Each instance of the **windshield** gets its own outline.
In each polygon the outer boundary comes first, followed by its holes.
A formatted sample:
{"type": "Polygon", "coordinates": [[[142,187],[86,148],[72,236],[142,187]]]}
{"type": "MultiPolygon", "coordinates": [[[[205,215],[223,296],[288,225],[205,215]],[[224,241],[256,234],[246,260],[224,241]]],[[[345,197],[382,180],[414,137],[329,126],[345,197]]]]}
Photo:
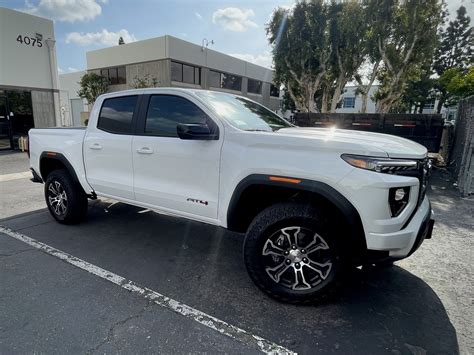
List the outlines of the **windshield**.
{"type": "Polygon", "coordinates": [[[281,128],[292,127],[293,125],[263,106],[256,103],[248,99],[223,93],[200,91],[195,93],[205,100],[215,111],[219,115],[228,121],[234,126],[240,129],[248,131],[266,131],[270,132],[275,131],[281,128]]]}

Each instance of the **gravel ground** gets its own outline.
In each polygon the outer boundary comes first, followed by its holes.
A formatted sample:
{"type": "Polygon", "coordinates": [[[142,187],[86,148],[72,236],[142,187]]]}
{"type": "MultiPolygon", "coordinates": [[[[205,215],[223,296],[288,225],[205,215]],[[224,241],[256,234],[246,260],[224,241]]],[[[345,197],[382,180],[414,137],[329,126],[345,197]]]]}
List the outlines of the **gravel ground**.
{"type": "Polygon", "coordinates": [[[424,280],[437,294],[445,306],[448,315],[456,330],[461,354],[474,354],[474,215],[474,197],[462,198],[454,186],[452,179],[446,170],[437,169],[431,178],[429,195],[435,215],[436,221],[433,238],[425,242],[419,250],[411,257],[396,263],[401,267],[424,280]]]}

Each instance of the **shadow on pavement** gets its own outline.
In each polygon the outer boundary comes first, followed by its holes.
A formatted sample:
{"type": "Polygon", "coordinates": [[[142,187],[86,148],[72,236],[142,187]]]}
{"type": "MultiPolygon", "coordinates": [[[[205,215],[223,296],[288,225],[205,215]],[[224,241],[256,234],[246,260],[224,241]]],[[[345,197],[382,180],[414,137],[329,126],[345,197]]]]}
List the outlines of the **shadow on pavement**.
{"type": "Polygon", "coordinates": [[[76,226],[65,226],[54,223],[46,210],[1,222],[31,237],[130,279],[152,289],[300,353],[335,352],[347,354],[361,353],[419,354],[446,353],[455,354],[459,353],[456,333],[438,296],[424,281],[397,266],[384,269],[355,269],[337,299],[318,306],[296,306],[278,303],[261,293],[248,278],[241,256],[243,236],[215,227],[195,222],[185,221],[151,212],[141,213],[142,209],[121,204],[109,205],[96,200],[90,204],[88,221],[76,226]]]}

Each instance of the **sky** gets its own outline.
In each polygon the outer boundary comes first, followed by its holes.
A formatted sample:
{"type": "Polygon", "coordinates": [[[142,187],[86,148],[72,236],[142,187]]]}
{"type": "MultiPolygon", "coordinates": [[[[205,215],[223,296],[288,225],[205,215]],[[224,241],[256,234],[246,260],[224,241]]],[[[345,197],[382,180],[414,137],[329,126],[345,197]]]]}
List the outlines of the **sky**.
{"type": "MultiPolygon", "coordinates": [[[[267,67],[271,67],[271,49],[266,38],[265,27],[274,9],[280,6],[290,7],[295,0],[243,0],[237,1],[215,0],[64,0],[0,0],[0,6],[14,9],[54,20],[59,73],[65,73],[86,69],[86,52],[92,50],[116,45],[121,35],[126,43],[161,36],[167,34],[201,45],[203,39],[215,41],[209,48],[267,67]]],[[[465,6],[474,22],[474,0],[446,0],[452,18],[460,4],[465,6]]]]}

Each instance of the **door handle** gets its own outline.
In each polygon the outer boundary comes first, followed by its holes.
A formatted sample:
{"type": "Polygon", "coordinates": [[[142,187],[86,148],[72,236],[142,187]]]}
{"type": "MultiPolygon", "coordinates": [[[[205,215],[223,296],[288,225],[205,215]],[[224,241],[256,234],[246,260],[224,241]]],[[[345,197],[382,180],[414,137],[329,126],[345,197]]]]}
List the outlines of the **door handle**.
{"type": "Polygon", "coordinates": [[[90,145],[89,148],[95,150],[101,150],[102,148],[102,146],[101,145],[97,143],[94,143],[90,145]]]}
{"type": "Polygon", "coordinates": [[[142,154],[153,154],[153,150],[151,148],[147,147],[144,147],[137,149],[137,153],[142,154]]]}

